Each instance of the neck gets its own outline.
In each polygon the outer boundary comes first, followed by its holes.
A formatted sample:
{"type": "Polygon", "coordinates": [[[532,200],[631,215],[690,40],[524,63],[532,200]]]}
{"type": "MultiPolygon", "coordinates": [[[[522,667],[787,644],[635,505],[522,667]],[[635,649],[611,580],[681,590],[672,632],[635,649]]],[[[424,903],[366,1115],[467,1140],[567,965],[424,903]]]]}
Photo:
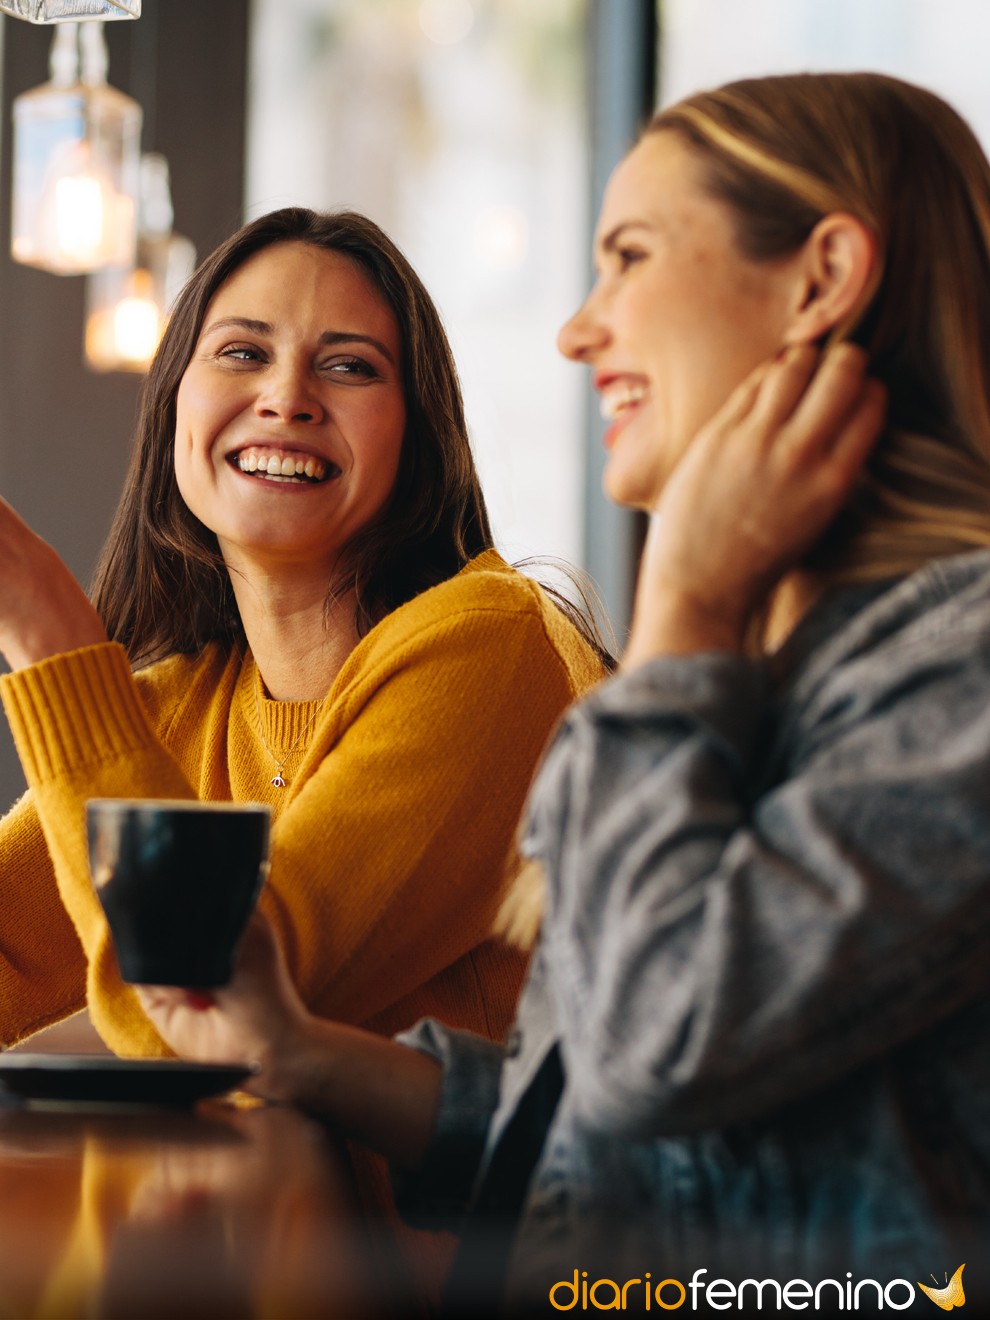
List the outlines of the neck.
{"type": "Polygon", "coordinates": [[[230,576],[246,637],[268,694],[276,700],[306,701],[324,697],[359,638],[356,628],[353,592],[328,602],[328,584],[324,575],[306,579],[298,574],[276,577],[265,574],[236,572],[230,576]]]}

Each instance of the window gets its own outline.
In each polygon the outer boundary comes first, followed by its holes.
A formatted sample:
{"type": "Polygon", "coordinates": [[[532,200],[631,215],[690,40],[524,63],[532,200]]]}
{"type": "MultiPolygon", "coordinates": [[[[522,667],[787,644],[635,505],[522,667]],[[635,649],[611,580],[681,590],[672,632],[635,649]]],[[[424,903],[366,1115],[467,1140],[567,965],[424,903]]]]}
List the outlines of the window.
{"type": "Polygon", "coordinates": [[[583,375],[556,354],[558,326],[584,295],[587,277],[587,176],[583,49],[585,0],[301,0],[254,0],[249,93],[247,218],[280,205],[347,206],[365,212],[388,232],[414,264],[441,310],[462,376],[469,427],[499,546],[510,560],[541,553],[581,562],[583,375]]]}

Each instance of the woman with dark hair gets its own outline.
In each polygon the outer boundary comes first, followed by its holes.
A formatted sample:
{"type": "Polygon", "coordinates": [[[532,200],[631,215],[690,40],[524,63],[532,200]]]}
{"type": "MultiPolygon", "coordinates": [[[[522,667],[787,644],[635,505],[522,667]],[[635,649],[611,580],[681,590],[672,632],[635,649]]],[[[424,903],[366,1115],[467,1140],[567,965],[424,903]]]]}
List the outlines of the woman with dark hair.
{"type": "Polygon", "coordinates": [[[30,788],[0,826],[5,919],[0,974],[0,1039],[9,1044],[87,1005],[104,1041],[125,1055],[159,1054],[168,1050],[118,973],[109,936],[88,877],[83,803],[93,796],[265,801],[274,812],[270,878],[261,902],[287,948],[299,991],[313,1011],[391,1033],[426,1012],[498,1038],[513,1012],[524,959],[490,935],[511,866],[514,830],[536,758],[563,708],[601,674],[599,655],[540,587],[502,562],[495,549],[468,442],[457,377],[437,311],[409,264],[377,225],[354,213],[319,214],[296,208],[277,211],[245,226],[204,261],[177,302],[147,381],[130,472],[89,603],[57,557],[5,506],[0,517],[0,646],[14,672],[3,679],[3,697],[30,788]]]}
{"type": "Polygon", "coordinates": [[[257,921],[232,987],[198,1012],[177,991],[144,990],[150,1013],[180,1053],[262,1061],[258,1090],[321,1111],[395,1160],[410,1207],[468,1219],[450,1290],[451,1315],[485,1313],[508,1280],[507,1314],[604,1311],[790,1309],[931,1311],[918,1279],[944,1308],[990,1298],[985,1249],[990,1223],[990,809],[990,166],[969,127],[937,96],[885,76],[821,74],[746,80],[663,109],[610,179],[598,227],[595,288],[559,337],[565,355],[591,367],[609,425],[605,481],[612,498],[650,513],[630,639],[618,674],[571,709],[551,744],[527,804],[522,846],[533,865],[507,903],[517,932],[543,910],[538,942],[508,1049],[427,1021],[396,1043],[311,1017],[296,999],[270,931],[257,921]]]}
{"type": "Polygon", "coordinates": [[[436,308],[418,277],[384,233],[368,218],[351,212],[319,214],[303,208],[289,208],[263,215],[219,247],[199,268],[173,311],[168,332],[148,374],[134,457],[123,496],[97,575],[93,599],[111,638],[124,644],[133,663],[144,663],[176,653],[193,654],[214,640],[231,645],[243,636],[229,571],[218,551],[216,535],[200,522],[185,503],[172,469],[177,394],[213,295],[252,255],[278,243],[299,242],[339,254],[354,263],[393,312],[402,348],[401,374],[406,408],[405,429],[395,481],[382,512],[349,541],[346,573],[360,636],[398,605],[450,577],[494,544],[467,435],[455,365],[436,308]]]}

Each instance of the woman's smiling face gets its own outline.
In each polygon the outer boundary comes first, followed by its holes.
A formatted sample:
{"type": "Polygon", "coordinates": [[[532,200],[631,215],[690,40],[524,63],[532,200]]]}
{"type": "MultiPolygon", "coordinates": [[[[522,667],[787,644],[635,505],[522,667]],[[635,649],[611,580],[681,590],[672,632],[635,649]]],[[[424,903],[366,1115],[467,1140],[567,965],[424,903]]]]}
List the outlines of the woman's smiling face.
{"type": "Polygon", "coordinates": [[[194,352],[181,380],[176,398],[175,473],[181,495],[191,512],[215,534],[228,566],[306,564],[331,576],[349,542],[381,512],[394,486],[406,422],[399,327],[391,308],[359,266],[344,255],[299,241],[274,244],[253,255],[220,286],[209,304],[194,352]]]}
{"type": "Polygon", "coordinates": [[[704,190],[697,153],[675,132],[661,131],[648,134],[616,169],[606,191],[596,239],[597,282],[582,307],[561,331],[559,345],[565,356],[592,365],[604,415],[611,423],[604,440],[609,453],[604,479],[606,491],[617,503],[648,509],[654,507],[665,482],[690,441],[752,369],[780,349],[797,303],[799,256],[757,263],[737,251],[730,208],[704,190]]]}

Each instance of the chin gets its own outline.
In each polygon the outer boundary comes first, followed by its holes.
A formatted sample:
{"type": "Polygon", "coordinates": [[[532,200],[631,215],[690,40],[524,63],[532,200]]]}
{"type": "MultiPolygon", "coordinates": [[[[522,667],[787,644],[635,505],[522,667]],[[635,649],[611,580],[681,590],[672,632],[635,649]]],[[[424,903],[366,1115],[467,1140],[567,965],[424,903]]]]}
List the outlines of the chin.
{"type": "Polygon", "coordinates": [[[633,435],[631,426],[619,433],[607,458],[603,472],[602,485],[605,494],[613,503],[627,508],[649,512],[655,509],[669,472],[663,448],[652,433],[633,435]]]}
{"type": "Polygon", "coordinates": [[[619,506],[648,513],[654,510],[659,500],[662,488],[661,484],[640,472],[625,471],[610,464],[605,469],[602,481],[603,491],[609,500],[619,506]]]}

